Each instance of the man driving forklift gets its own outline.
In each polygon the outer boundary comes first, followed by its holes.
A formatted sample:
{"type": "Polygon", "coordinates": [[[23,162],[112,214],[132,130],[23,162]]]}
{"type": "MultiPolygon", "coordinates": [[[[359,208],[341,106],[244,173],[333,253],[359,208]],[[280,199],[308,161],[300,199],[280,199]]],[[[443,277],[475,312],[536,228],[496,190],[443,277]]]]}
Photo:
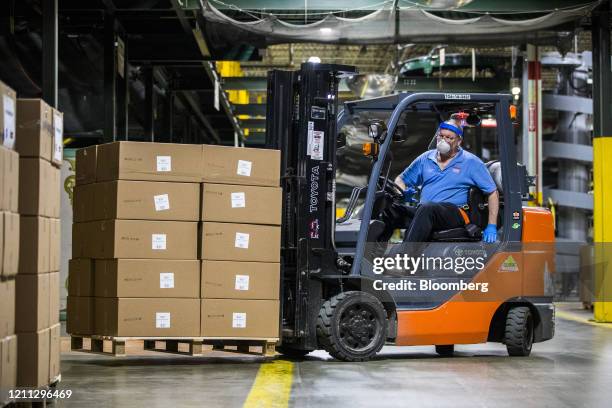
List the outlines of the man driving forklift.
{"type": "MultiPolygon", "coordinates": [[[[460,123],[453,118],[440,124],[436,133],[436,149],[428,150],[419,156],[395,179],[395,183],[404,190],[404,196],[407,202],[415,202],[414,196],[420,186],[420,201],[417,207],[407,207],[402,220],[406,229],[404,242],[427,242],[434,231],[456,228],[471,224],[467,211],[468,192],[471,187],[476,187],[488,196],[488,223],[483,232],[483,242],[494,243],[497,239],[497,219],[499,207],[499,196],[496,185],[484,163],[475,155],[462,149],[463,130],[460,123]]],[[[394,227],[399,227],[396,220],[394,227]]]]}

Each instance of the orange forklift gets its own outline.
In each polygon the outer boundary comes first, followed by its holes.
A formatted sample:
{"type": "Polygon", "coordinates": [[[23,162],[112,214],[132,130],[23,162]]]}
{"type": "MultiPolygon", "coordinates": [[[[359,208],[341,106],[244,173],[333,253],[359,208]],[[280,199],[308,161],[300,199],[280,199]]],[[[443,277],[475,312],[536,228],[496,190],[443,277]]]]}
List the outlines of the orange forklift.
{"type": "MultiPolygon", "coordinates": [[[[398,93],[382,97],[338,104],[338,83],[343,76],[355,74],[355,68],[348,66],[307,63],[298,71],[270,71],[268,77],[266,146],[281,150],[281,176],[284,200],[281,239],[281,341],[278,351],[292,358],[302,357],[314,350],[323,349],[341,361],[364,361],[373,357],[386,344],[398,346],[433,345],[439,355],[453,355],[455,345],[494,342],[504,343],[510,356],[529,356],[533,343],[551,339],[554,334],[554,310],[551,279],[554,269],[554,227],[552,214],[546,209],[528,205],[530,179],[524,166],[517,163],[516,142],[510,113],[512,96],[504,94],[445,93],[398,93]],[[465,227],[433,232],[429,242],[419,243],[417,252],[384,233],[391,215],[399,206],[414,205],[405,203],[402,190],[393,182],[399,161],[392,152],[393,146],[408,142],[421,114],[443,121],[460,112],[468,128],[478,129],[487,118],[499,153],[486,163],[500,194],[497,243],[485,244],[481,239],[488,209],[484,195],[476,189],[470,189],[467,209],[470,221],[465,227]],[[363,144],[368,157],[367,185],[353,188],[343,218],[336,219],[338,155],[349,147],[342,126],[362,121],[368,129],[368,138],[363,144]],[[458,258],[474,257],[481,260],[479,268],[425,268],[401,274],[376,271],[377,259],[406,254],[424,259],[444,259],[456,266],[458,258]]],[[[427,149],[429,139],[421,143],[427,149]]]]}

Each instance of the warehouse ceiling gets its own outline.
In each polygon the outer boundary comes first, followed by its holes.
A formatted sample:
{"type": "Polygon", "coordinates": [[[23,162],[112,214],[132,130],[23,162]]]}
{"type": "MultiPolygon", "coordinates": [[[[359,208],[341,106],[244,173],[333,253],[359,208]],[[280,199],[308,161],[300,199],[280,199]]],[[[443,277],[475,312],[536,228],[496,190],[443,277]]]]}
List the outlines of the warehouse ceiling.
{"type": "MultiPolygon", "coordinates": [[[[104,44],[109,41],[107,21],[114,21],[118,61],[127,56],[129,84],[129,138],[142,141],[145,116],[145,71],[154,69],[155,109],[155,140],[169,141],[168,129],[171,125],[176,131],[172,140],[186,142],[203,142],[233,144],[235,132],[242,132],[223,93],[219,99],[219,110],[215,106],[215,84],[214,59],[250,60],[260,58],[257,49],[245,42],[216,41],[202,28],[205,24],[197,10],[182,9],[183,0],[60,0],[59,5],[59,108],[65,112],[65,130],[75,146],[110,140],[104,133],[104,44]],[[174,111],[171,116],[167,110],[171,94],[174,98],[174,111]]],[[[0,7],[0,77],[18,91],[19,97],[40,97],[42,93],[42,11],[40,0],[6,0],[0,7]]],[[[121,73],[118,66],[116,76],[121,79],[121,73]]]]}

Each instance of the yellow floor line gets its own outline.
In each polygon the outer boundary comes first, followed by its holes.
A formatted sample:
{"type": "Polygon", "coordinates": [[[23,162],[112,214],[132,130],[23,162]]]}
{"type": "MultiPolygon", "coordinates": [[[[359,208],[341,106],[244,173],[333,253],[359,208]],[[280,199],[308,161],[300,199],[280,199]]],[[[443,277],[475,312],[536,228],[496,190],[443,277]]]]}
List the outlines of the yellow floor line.
{"type": "Polygon", "coordinates": [[[260,367],[258,373],[247,398],[243,406],[245,408],[277,408],[288,407],[293,378],[293,363],[289,361],[279,360],[268,363],[263,363],[260,367]]]}
{"type": "Polygon", "coordinates": [[[557,309],[555,313],[556,316],[566,320],[569,320],[602,328],[612,329],[612,324],[606,323],[600,323],[577,316],[571,313],[564,312],[557,309]]]}

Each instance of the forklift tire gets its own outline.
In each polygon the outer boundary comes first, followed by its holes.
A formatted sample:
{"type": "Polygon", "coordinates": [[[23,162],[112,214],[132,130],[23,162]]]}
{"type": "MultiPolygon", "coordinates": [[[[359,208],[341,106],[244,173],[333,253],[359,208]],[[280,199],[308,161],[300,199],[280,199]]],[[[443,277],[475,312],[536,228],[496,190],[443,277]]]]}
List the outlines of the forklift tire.
{"type": "Polygon", "coordinates": [[[285,357],[291,359],[299,360],[303,359],[306,355],[310,353],[310,351],[308,350],[299,349],[288,347],[278,346],[277,348],[276,346],[276,351],[281,354],[285,357]]]}
{"type": "Polygon", "coordinates": [[[506,321],[504,342],[506,345],[509,356],[529,356],[533,345],[534,330],[533,317],[529,308],[527,307],[516,307],[511,309],[508,313],[506,321]]]}
{"type": "Polygon", "coordinates": [[[453,356],[454,354],[454,345],[436,345],[435,348],[437,354],[441,356],[448,357],[453,356]]]}
{"type": "Polygon", "coordinates": [[[387,329],[387,314],[382,304],[377,298],[370,294],[358,291],[347,291],[339,294],[326,301],[321,307],[317,321],[317,332],[319,345],[336,359],[344,361],[366,361],[376,354],[385,344],[387,329]]]}

